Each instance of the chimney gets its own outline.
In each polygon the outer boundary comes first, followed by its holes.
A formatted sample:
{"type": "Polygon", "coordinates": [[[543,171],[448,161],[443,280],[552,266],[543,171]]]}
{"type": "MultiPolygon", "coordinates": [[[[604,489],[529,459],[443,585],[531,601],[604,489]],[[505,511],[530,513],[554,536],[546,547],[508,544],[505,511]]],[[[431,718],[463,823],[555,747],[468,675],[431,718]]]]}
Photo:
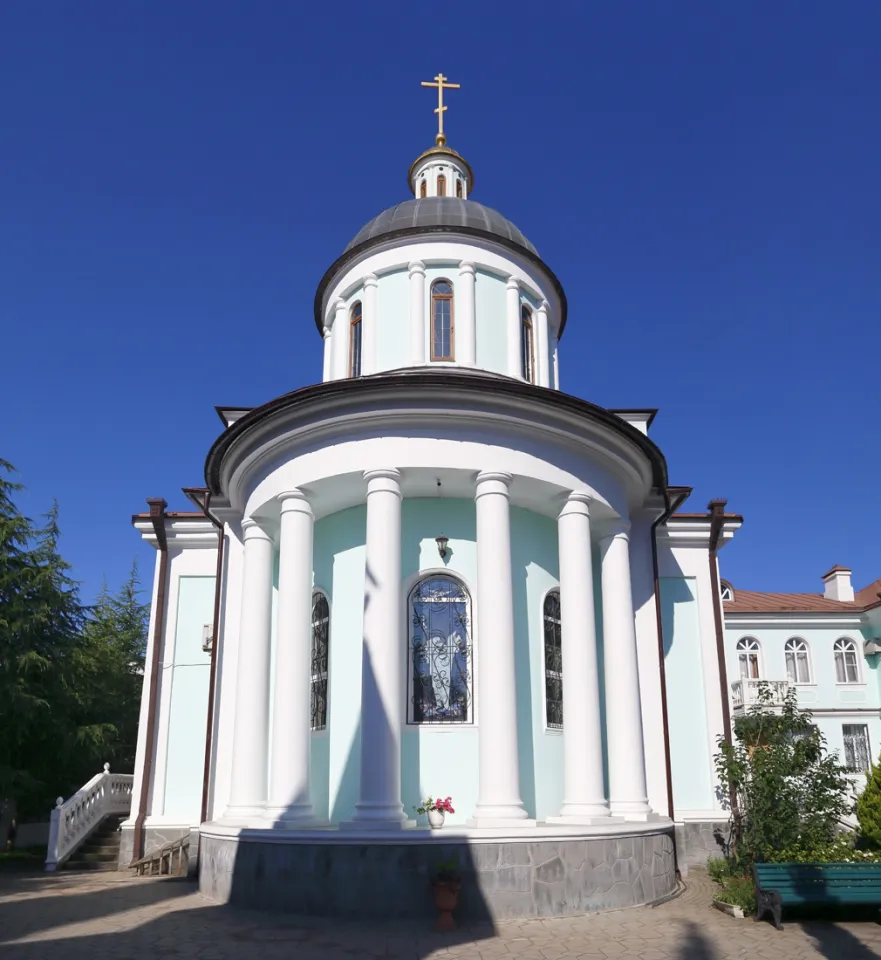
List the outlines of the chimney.
{"type": "Polygon", "coordinates": [[[851,580],[851,569],[836,564],[822,577],[824,584],[824,598],[844,602],[854,602],[854,592],[851,580]]]}

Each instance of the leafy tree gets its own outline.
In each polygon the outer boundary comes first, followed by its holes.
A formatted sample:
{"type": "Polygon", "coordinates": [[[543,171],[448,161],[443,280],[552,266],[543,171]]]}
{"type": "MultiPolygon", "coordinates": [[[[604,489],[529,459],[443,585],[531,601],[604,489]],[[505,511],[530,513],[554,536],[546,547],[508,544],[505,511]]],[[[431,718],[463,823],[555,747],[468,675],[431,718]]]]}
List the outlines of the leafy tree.
{"type": "Polygon", "coordinates": [[[856,804],[856,813],[859,825],[859,834],[860,846],[866,849],[877,851],[881,851],[881,766],[876,764],[868,774],[865,788],[858,798],[856,804]]]}
{"type": "Polygon", "coordinates": [[[795,691],[790,690],[778,715],[770,711],[772,696],[770,687],[762,684],[758,693],[758,701],[748,714],[734,720],[735,743],[730,743],[720,736],[715,762],[722,789],[734,800],[731,819],[731,855],[739,865],[777,860],[788,850],[823,849],[833,841],[840,820],[850,811],[849,782],[836,754],[829,754],[824,737],[812,723],[811,713],[798,709],[795,691]]]}

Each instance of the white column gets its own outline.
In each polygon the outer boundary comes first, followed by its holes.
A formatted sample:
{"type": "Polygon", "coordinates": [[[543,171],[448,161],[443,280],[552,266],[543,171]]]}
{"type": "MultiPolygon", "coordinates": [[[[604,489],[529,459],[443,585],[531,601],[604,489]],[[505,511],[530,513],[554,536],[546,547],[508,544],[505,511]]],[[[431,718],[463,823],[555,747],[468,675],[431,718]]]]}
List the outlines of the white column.
{"type": "Polygon", "coordinates": [[[367,274],[364,279],[362,325],[362,348],[361,375],[368,375],[376,372],[377,308],[377,277],[373,274],[367,274]]]}
{"type": "Polygon", "coordinates": [[[521,339],[521,309],[519,281],[511,276],[506,283],[506,317],[507,339],[507,354],[508,376],[522,378],[521,339]]]}
{"type": "Polygon", "coordinates": [[[479,734],[479,770],[478,801],[469,825],[480,827],[527,825],[536,822],[529,820],[520,795],[519,774],[513,596],[509,501],[510,473],[482,472],[477,476],[476,495],[477,574],[478,626],[476,638],[479,662],[477,699],[479,734]]]}
{"type": "Polygon", "coordinates": [[[638,666],[629,554],[629,522],[617,521],[614,527],[601,537],[602,572],[603,629],[606,725],[611,812],[629,819],[648,820],[654,816],[648,803],[647,794],[638,666]]]}
{"type": "Polygon", "coordinates": [[[378,469],[364,472],[367,486],[366,551],[362,662],[360,787],[355,816],[349,827],[380,829],[394,829],[409,825],[401,801],[401,731],[404,720],[404,645],[402,637],[401,534],[401,473],[393,469],[378,469]]]}
{"type": "Polygon", "coordinates": [[[550,339],[552,362],[552,385],[555,390],[560,390],[559,364],[559,350],[557,337],[552,330],[550,334],[550,339]]]}
{"type": "Polygon", "coordinates": [[[225,818],[243,819],[263,815],[267,793],[268,713],[271,599],[273,557],[271,539],[253,519],[245,519],[242,524],[244,544],[239,650],[236,672],[236,697],[230,796],[225,818]]]}
{"type": "Polygon", "coordinates": [[[333,345],[332,350],[333,360],[332,364],[333,370],[332,379],[336,380],[348,377],[349,350],[349,327],[345,300],[338,299],[335,304],[335,317],[333,325],[332,337],[333,345]]]}
{"type": "Polygon", "coordinates": [[[463,260],[459,266],[459,280],[456,291],[455,334],[455,355],[457,363],[474,367],[476,359],[475,274],[475,267],[473,263],[463,260]]]}
{"type": "Polygon", "coordinates": [[[271,766],[267,817],[280,823],[302,823],[313,819],[310,794],[311,698],[311,607],[313,552],[313,511],[303,491],[295,489],[279,495],[280,513],[278,590],[276,631],[271,766]]]}
{"type": "Polygon", "coordinates": [[[548,312],[548,303],[543,300],[538,306],[535,314],[536,322],[537,370],[536,384],[543,387],[550,387],[549,366],[549,335],[548,312]]]}
{"type": "Polygon", "coordinates": [[[590,823],[609,816],[609,807],[605,797],[602,749],[602,732],[599,699],[600,692],[595,619],[590,518],[590,496],[573,491],[568,497],[558,519],[558,539],[562,638],[564,785],[563,805],[558,819],[569,822],[590,823]]]}
{"type": "Polygon", "coordinates": [[[332,330],[327,327],[323,327],[323,368],[322,381],[327,382],[331,377],[332,353],[332,330]]]}
{"type": "Polygon", "coordinates": [[[410,262],[408,269],[410,298],[410,361],[412,365],[424,365],[425,359],[426,326],[425,309],[426,305],[425,290],[425,267],[421,261],[410,262]]]}

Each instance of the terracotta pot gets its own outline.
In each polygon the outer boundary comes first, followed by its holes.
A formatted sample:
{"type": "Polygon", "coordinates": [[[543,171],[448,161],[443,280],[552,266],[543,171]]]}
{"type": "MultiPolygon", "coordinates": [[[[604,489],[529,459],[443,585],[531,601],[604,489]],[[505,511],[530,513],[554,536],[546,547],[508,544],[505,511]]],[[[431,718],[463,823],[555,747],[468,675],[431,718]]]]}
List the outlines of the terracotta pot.
{"type": "Polygon", "coordinates": [[[428,811],[427,816],[429,825],[431,829],[439,829],[443,827],[445,819],[445,812],[441,810],[433,809],[428,811]]]}
{"type": "Polygon", "coordinates": [[[456,930],[456,925],[451,913],[457,906],[461,884],[457,881],[437,881],[433,884],[435,895],[436,905],[439,912],[436,929],[440,931],[456,930]]]}

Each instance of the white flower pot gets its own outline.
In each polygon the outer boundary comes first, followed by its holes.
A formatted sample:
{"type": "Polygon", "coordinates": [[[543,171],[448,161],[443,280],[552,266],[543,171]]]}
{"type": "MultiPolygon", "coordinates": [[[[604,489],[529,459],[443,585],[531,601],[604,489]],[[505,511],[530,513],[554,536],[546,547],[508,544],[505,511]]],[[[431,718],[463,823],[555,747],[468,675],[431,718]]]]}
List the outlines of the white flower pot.
{"type": "Polygon", "coordinates": [[[445,818],[445,811],[434,809],[428,811],[427,815],[430,828],[433,829],[439,829],[443,827],[445,818]]]}

